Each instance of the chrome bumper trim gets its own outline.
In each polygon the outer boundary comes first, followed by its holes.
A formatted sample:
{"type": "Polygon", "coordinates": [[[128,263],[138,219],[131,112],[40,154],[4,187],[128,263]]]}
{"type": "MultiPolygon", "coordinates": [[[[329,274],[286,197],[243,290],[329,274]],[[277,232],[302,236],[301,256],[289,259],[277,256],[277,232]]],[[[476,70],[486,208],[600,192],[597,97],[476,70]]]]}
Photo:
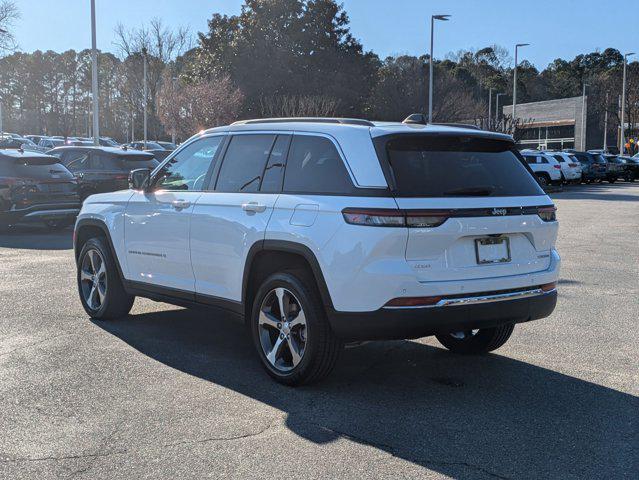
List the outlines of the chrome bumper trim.
{"type": "Polygon", "coordinates": [[[435,304],[431,305],[413,306],[384,307],[382,308],[390,310],[403,309],[420,309],[433,308],[480,304],[522,299],[550,294],[556,292],[556,288],[548,291],[545,291],[540,288],[506,293],[501,294],[473,296],[460,298],[444,298],[435,304]]]}
{"type": "Polygon", "coordinates": [[[58,216],[73,215],[77,215],[81,209],[75,208],[73,209],[68,209],[46,210],[40,210],[29,213],[24,216],[24,218],[45,217],[58,216]]]}

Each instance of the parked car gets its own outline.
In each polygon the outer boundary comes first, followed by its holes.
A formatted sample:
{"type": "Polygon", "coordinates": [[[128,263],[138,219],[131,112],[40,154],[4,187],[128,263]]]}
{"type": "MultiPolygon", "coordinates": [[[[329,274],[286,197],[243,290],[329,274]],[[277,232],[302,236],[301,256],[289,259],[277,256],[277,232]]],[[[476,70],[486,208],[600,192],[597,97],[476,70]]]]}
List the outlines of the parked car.
{"type": "Polygon", "coordinates": [[[142,141],[135,141],[125,145],[129,148],[132,149],[145,151],[153,154],[156,159],[160,161],[164,160],[168,155],[172,153],[172,150],[168,150],[163,147],[158,143],[156,142],[147,141],[146,144],[142,141]]]}
{"type": "Polygon", "coordinates": [[[292,385],[316,381],[331,372],[344,342],[435,336],[447,349],[459,353],[485,353],[505,344],[517,323],[547,317],[555,308],[560,260],[555,248],[558,226],[552,200],[544,193],[508,135],[452,126],[370,122],[365,120],[252,120],[212,129],[192,137],[155,170],[139,169],[130,172],[130,190],[87,197],[75,228],[74,243],[80,299],[88,315],[97,319],[114,319],[128,314],[136,295],[177,304],[221,307],[244,318],[251,332],[256,353],[267,372],[279,382],[292,385]]]}
{"type": "Polygon", "coordinates": [[[624,162],[624,179],[629,182],[634,182],[639,176],[639,154],[632,157],[622,156],[617,157],[620,161],[624,162]]]}
{"type": "Polygon", "coordinates": [[[50,137],[41,139],[37,146],[39,146],[46,149],[51,149],[65,144],[65,140],[61,138],[50,137]]]}
{"type": "Polygon", "coordinates": [[[121,145],[110,137],[99,137],[99,142],[101,146],[114,147],[118,147],[121,145]]]}
{"type": "Polygon", "coordinates": [[[14,133],[4,132],[0,132],[0,138],[9,137],[18,138],[22,138],[22,136],[18,134],[14,133]]]}
{"type": "Polygon", "coordinates": [[[177,145],[171,142],[161,141],[157,141],[156,143],[166,150],[172,151],[176,149],[177,147],[177,145]]]}
{"type": "Polygon", "coordinates": [[[582,167],[582,182],[587,183],[591,183],[594,181],[600,182],[606,178],[606,163],[604,158],[597,155],[586,152],[580,152],[576,151],[571,153],[580,163],[582,167]]]}
{"type": "Polygon", "coordinates": [[[0,227],[5,228],[10,225],[25,222],[42,222],[51,228],[59,228],[72,224],[80,209],[77,181],[69,171],[54,157],[38,153],[5,149],[0,151],[0,227]]]}
{"type": "Polygon", "coordinates": [[[25,135],[24,138],[26,138],[30,140],[35,144],[38,145],[41,139],[42,140],[43,138],[47,138],[46,136],[42,135],[25,135]]]}
{"type": "Polygon", "coordinates": [[[78,179],[81,200],[95,193],[110,192],[128,188],[128,177],[131,170],[142,168],[154,168],[159,164],[150,153],[124,150],[112,147],[80,146],[82,147],[67,146],[51,149],[48,153],[59,158],[61,163],[67,167],[78,179]]]}
{"type": "Polygon", "coordinates": [[[29,139],[21,137],[5,137],[0,139],[0,149],[21,149],[38,152],[42,153],[43,151],[29,139]]]}
{"type": "Polygon", "coordinates": [[[606,180],[610,183],[614,183],[620,178],[626,179],[627,173],[626,162],[615,155],[607,154],[602,154],[607,163],[606,168],[606,180]]]}
{"type": "Polygon", "coordinates": [[[525,150],[521,152],[524,158],[536,176],[540,184],[544,187],[553,184],[557,185],[562,183],[562,173],[560,163],[552,156],[539,151],[525,150]]]}
{"type": "Polygon", "coordinates": [[[559,164],[561,168],[561,172],[563,177],[562,182],[565,183],[581,183],[582,171],[581,165],[575,157],[566,152],[561,152],[547,151],[546,154],[552,156],[559,164]]]}

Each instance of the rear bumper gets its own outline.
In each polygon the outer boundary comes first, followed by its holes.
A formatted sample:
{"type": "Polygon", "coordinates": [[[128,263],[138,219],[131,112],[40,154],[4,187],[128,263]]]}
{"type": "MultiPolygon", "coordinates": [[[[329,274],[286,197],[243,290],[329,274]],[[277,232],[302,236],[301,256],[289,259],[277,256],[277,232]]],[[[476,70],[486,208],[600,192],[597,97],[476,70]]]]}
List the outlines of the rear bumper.
{"type": "Polygon", "coordinates": [[[406,308],[384,308],[371,312],[347,312],[329,311],[329,318],[333,331],[341,338],[346,341],[381,340],[418,338],[436,334],[472,329],[492,327],[509,323],[520,323],[547,317],[553,312],[557,301],[557,291],[542,292],[535,289],[523,289],[518,292],[510,292],[503,294],[493,292],[487,295],[475,294],[469,297],[446,300],[435,306],[406,308]]]}

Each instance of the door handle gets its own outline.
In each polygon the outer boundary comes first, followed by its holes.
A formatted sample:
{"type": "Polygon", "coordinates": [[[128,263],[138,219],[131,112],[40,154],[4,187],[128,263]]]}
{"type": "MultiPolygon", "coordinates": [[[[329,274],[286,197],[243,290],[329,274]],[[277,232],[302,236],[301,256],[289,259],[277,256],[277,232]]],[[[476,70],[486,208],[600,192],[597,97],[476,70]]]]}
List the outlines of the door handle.
{"type": "Polygon", "coordinates": [[[190,201],[182,200],[174,200],[173,202],[172,200],[172,205],[175,210],[182,210],[187,208],[191,206],[191,202],[190,201]]]}
{"type": "Polygon", "coordinates": [[[256,202],[250,202],[248,203],[243,203],[241,208],[245,211],[250,212],[261,213],[265,211],[267,206],[260,204],[256,202]]]}

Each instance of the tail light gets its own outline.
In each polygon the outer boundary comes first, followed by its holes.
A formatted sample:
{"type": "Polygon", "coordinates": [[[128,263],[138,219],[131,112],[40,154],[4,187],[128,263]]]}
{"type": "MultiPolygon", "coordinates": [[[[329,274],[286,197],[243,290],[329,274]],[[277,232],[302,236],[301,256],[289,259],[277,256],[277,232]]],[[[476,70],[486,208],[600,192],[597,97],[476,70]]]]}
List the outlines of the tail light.
{"type": "Polygon", "coordinates": [[[344,218],[347,223],[355,225],[390,227],[404,227],[406,223],[404,215],[401,210],[393,209],[373,209],[345,208],[342,212],[344,218]]]}
{"type": "Polygon", "coordinates": [[[557,283],[555,282],[551,282],[553,283],[544,284],[540,286],[541,290],[545,292],[548,292],[556,289],[557,287],[557,283]]]}
{"type": "Polygon", "coordinates": [[[450,211],[436,210],[412,210],[408,211],[393,209],[346,208],[342,212],[344,218],[347,223],[354,225],[392,227],[431,228],[436,227],[444,223],[450,216],[450,211]]]}
{"type": "Polygon", "coordinates": [[[556,169],[561,169],[561,166],[559,165],[554,165],[552,166],[556,169]]]}
{"type": "Polygon", "coordinates": [[[557,209],[554,205],[552,206],[538,207],[537,213],[540,218],[545,222],[556,221],[556,213],[557,209]]]}

